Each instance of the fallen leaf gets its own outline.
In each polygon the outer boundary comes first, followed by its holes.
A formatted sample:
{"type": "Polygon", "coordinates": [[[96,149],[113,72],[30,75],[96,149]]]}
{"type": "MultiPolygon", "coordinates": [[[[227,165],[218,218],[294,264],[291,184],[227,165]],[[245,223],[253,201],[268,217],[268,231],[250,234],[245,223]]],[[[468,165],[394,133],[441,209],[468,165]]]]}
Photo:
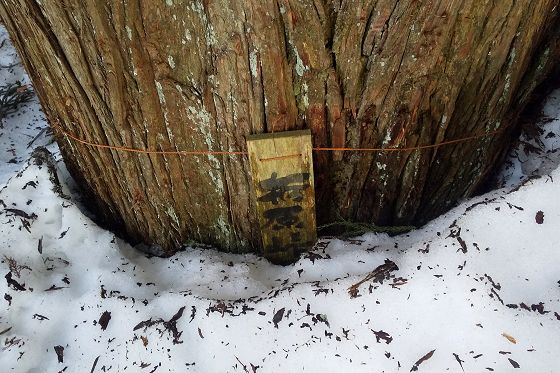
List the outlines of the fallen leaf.
{"type": "Polygon", "coordinates": [[[456,251],[462,251],[463,253],[467,253],[468,251],[468,249],[466,243],[462,238],[463,237],[457,236],[456,238],[459,243],[461,247],[461,248],[456,251]]]}
{"type": "Polygon", "coordinates": [[[26,291],[25,284],[22,285],[12,278],[12,272],[10,272],[5,275],[6,282],[7,280],[8,287],[12,286],[13,289],[19,291],[26,291]]]}
{"type": "Polygon", "coordinates": [[[510,358],[508,358],[509,361],[514,368],[520,368],[520,365],[515,361],[510,358]]]}
{"type": "Polygon", "coordinates": [[[59,287],[53,284],[50,288],[43,290],[47,292],[50,291],[55,291],[60,290],[68,287],[59,287]]]}
{"type": "Polygon", "coordinates": [[[535,216],[535,220],[537,224],[543,224],[544,222],[544,215],[543,211],[538,211],[535,216]]]}
{"type": "Polygon", "coordinates": [[[16,216],[21,217],[25,219],[34,220],[37,218],[37,215],[33,213],[31,214],[29,214],[24,211],[18,209],[12,208],[8,208],[4,210],[8,212],[9,212],[16,216]]]}
{"type": "Polygon", "coordinates": [[[93,373],[94,372],[97,365],[98,361],[100,357],[101,356],[97,356],[96,359],[95,359],[92,367],[90,373],[93,373]]]}
{"type": "Polygon", "coordinates": [[[419,359],[413,366],[410,371],[410,372],[417,371],[420,365],[424,362],[430,359],[433,355],[436,350],[432,350],[419,359]]]}
{"type": "Polygon", "coordinates": [[[281,308],[281,309],[277,311],[273,317],[273,321],[275,328],[278,328],[278,323],[282,320],[285,310],[285,308],[281,308]]]}
{"type": "Polygon", "coordinates": [[[359,296],[359,287],[364,283],[368,281],[372,280],[373,283],[377,283],[381,284],[392,277],[395,277],[390,273],[399,269],[397,265],[393,262],[388,259],[385,259],[385,264],[380,265],[376,268],[363,279],[357,283],[352,285],[348,288],[348,292],[351,298],[355,298],[359,296]]]}
{"type": "Polygon", "coordinates": [[[2,335],[8,332],[13,328],[11,327],[8,328],[0,332],[0,335],[2,335]]]}
{"type": "Polygon", "coordinates": [[[63,231],[60,235],[58,239],[61,239],[65,237],[65,236],[68,232],[70,228],[70,227],[65,231],[63,231]]]}
{"type": "Polygon", "coordinates": [[[381,340],[385,341],[386,344],[390,344],[393,340],[393,338],[386,332],[382,330],[379,331],[371,330],[374,334],[376,338],[377,343],[381,343],[381,340]]]}
{"type": "Polygon", "coordinates": [[[98,321],[99,325],[100,323],[101,328],[103,331],[106,330],[106,329],[111,318],[111,313],[107,311],[103,312],[103,313],[98,321]]]}
{"type": "Polygon", "coordinates": [[[504,337],[510,342],[514,344],[518,343],[517,342],[515,338],[505,333],[502,333],[503,338],[504,337]]]}
{"type": "Polygon", "coordinates": [[[63,359],[64,347],[59,345],[58,346],[54,346],[54,349],[57,355],[57,358],[59,363],[63,363],[63,359]]]}
{"type": "Polygon", "coordinates": [[[191,323],[194,319],[196,315],[196,308],[195,306],[191,306],[191,313],[189,323],[191,323]]]}

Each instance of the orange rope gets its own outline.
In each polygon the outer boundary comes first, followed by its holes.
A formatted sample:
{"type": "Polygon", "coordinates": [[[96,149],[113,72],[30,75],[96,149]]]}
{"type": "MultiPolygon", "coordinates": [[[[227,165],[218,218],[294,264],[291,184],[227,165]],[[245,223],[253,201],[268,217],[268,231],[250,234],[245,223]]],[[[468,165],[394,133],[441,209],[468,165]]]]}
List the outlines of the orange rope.
{"type": "Polygon", "coordinates": [[[249,153],[243,151],[167,151],[145,150],[128,147],[107,145],[95,143],[82,139],[66,131],[57,125],[52,126],[58,128],[63,134],[77,142],[85,145],[99,148],[106,149],[129,152],[136,153],[148,154],[167,155],[245,155],[249,153]]]}
{"type": "MultiPolygon", "coordinates": [[[[248,155],[247,151],[167,151],[145,150],[122,146],[105,145],[92,142],[82,139],[57,125],[52,125],[65,135],[75,141],[84,145],[105,149],[145,154],[166,155],[248,155]]],[[[508,126],[486,133],[474,135],[458,139],[450,140],[435,144],[424,145],[400,148],[395,147],[385,148],[357,148],[335,147],[314,147],[312,151],[341,151],[364,152],[395,152],[399,151],[403,152],[434,148],[438,148],[442,146],[470,141],[480,138],[494,135],[505,130],[508,126]]],[[[295,154],[277,158],[286,158],[294,156],[299,156],[302,154],[295,154]]]]}
{"type": "Polygon", "coordinates": [[[413,147],[397,148],[396,147],[390,148],[350,148],[316,147],[312,149],[315,151],[346,151],[369,152],[383,152],[410,151],[426,149],[435,148],[441,147],[441,146],[465,142],[473,140],[484,137],[491,136],[503,131],[508,127],[504,127],[493,131],[486,133],[474,135],[458,139],[450,140],[435,144],[423,145],[413,147]]]}

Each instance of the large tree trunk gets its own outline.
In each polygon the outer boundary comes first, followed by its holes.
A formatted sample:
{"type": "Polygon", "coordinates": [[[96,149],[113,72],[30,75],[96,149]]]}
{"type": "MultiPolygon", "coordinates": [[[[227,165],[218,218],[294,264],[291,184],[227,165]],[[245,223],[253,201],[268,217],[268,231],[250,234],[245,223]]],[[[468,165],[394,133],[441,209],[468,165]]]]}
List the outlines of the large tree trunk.
{"type": "Polygon", "coordinates": [[[342,218],[386,225],[421,224],[451,207],[460,199],[473,193],[488,177],[510,144],[516,118],[537,85],[550,74],[560,54],[559,0],[446,0],[173,0],[105,1],[83,0],[1,0],[0,14],[23,58],[72,174],[93,198],[99,214],[134,240],[160,244],[168,255],[187,241],[198,241],[234,251],[259,250],[260,242],[247,158],[242,155],[149,155],[97,148],[80,144],[66,136],[61,129],[91,142],[142,149],[173,150],[245,151],[247,134],[310,128],[316,147],[408,147],[438,143],[507,127],[504,131],[482,138],[438,148],[400,152],[316,152],[314,160],[319,224],[342,218]]]}

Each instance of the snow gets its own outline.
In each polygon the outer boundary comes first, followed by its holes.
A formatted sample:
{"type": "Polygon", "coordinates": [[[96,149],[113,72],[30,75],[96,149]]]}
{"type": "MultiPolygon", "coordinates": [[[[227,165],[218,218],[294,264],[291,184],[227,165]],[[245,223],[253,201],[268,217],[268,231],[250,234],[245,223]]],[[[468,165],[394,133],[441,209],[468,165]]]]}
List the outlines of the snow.
{"type": "MultiPolygon", "coordinates": [[[[45,129],[44,133],[48,127],[36,97],[32,101],[22,105],[19,111],[10,117],[1,120],[0,125],[0,176],[0,183],[4,183],[10,177],[21,169],[22,163],[26,162],[35,146],[46,145],[50,142],[42,133],[40,136],[41,130],[45,129]],[[28,143],[33,142],[28,148],[28,143]],[[38,134],[39,137],[33,141],[38,134]]],[[[13,84],[19,81],[23,84],[30,84],[30,80],[25,72],[13,47],[7,38],[7,33],[5,29],[0,26],[0,86],[9,84],[13,84]]]]}
{"type": "Polygon", "coordinates": [[[560,91],[554,91],[548,98],[543,108],[543,116],[541,128],[543,133],[536,139],[529,139],[526,135],[522,135],[520,139],[520,146],[516,149],[510,155],[509,159],[501,173],[502,179],[502,186],[512,187],[526,180],[531,177],[547,175],[556,169],[560,164],[560,157],[557,153],[560,148],[560,122],[559,118],[560,96],[560,91]],[[530,149],[541,149],[541,153],[536,155],[531,153],[530,149]]]}
{"type": "MultiPolygon", "coordinates": [[[[368,234],[352,239],[321,239],[314,250],[293,265],[281,268],[253,255],[231,255],[193,246],[169,259],[147,257],[96,224],[85,215],[61,161],[56,163],[63,192],[54,191],[48,166],[30,158],[32,148],[50,141],[42,136],[29,150],[26,144],[46,125],[36,101],[23,107],[14,117],[7,119],[0,138],[2,149],[13,148],[8,158],[0,151],[0,272],[5,279],[0,284],[0,366],[3,372],[376,372],[485,372],[557,372],[560,349],[560,253],[557,236],[560,223],[560,175],[558,150],[560,119],[560,90],[551,95],[544,113],[551,119],[542,124],[544,152],[525,154],[522,146],[514,152],[502,176],[503,188],[469,200],[420,229],[405,235],[368,234]],[[357,285],[376,269],[376,276],[357,285]]],[[[0,72],[0,79],[27,79],[20,67],[0,72]]],[[[0,51],[0,65],[17,58],[8,43],[0,51]]],[[[0,41],[7,36],[0,28],[0,41]]]]}

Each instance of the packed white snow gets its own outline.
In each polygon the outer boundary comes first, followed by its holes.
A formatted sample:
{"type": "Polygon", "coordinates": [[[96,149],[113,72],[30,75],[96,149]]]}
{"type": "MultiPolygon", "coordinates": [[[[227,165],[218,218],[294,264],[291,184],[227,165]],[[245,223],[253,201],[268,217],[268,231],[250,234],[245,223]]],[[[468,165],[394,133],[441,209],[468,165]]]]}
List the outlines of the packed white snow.
{"type": "MultiPolygon", "coordinates": [[[[4,119],[0,118],[0,184],[4,182],[20,170],[22,163],[27,161],[34,147],[48,145],[53,142],[46,136],[48,125],[41,110],[38,100],[35,96],[32,101],[22,105],[16,113],[4,119]]],[[[0,86],[11,84],[19,82],[23,85],[30,85],[30,80],[26,73],[15,50],[9,40],[6,30],[0,24],[0,86]]],[[[54,150],[53,145],[48,148],[54,150]]]]}
{"type": "MultiPolygon", "coordinates": [[[[350,240],[324,239],[294,265],[281,268],[253,255],[235,255],[191,247],[169,259],[147,257],[90,220],[69,195],[68,181],[62,162],[56,164],[62,186],[58,189],[43,155],[30,159],[27,144],[46,124],[39,116],[37,101],[22,108],[22,115],[9,118],[1,130],[2,153],[11,153],[16,160],[0,158],[0,272],[4,279],[0,283],[0,371],[5,372],[332,372],[464,372],[557,372],[560,353],[560,254],[558,232],[560,225],[560,173],[557,150],[560,142],[560,91],[555,91],[546,105],[542,153],[525,154],[521,146],[504,172],[504,188],[468,201],[421,229],[396,237],[372,233],[350,240]]],[[[14,53],[7,41],[0,51],[1,64],[14,53]]],[[[2,72],[0,84],[13,75],[2,72]]],[[[0,29],[0,41],[6,38],[5,30],[0,29]]]]}

